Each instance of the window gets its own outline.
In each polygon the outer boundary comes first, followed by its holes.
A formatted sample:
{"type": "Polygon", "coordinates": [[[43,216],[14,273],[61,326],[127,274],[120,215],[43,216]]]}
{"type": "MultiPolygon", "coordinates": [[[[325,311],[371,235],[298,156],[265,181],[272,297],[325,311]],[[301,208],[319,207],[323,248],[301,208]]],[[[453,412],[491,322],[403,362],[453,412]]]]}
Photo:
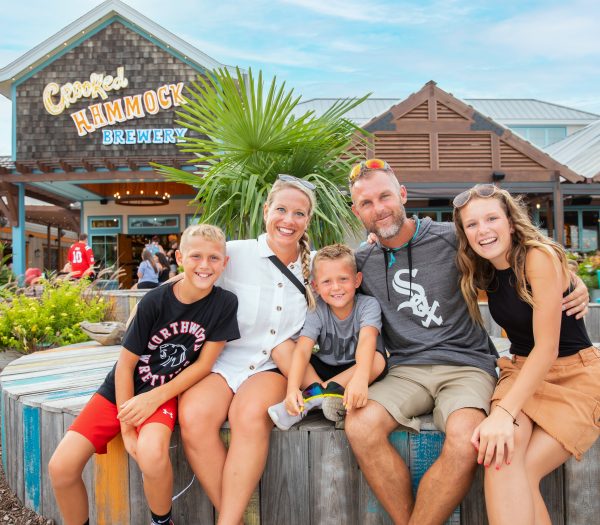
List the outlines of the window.
{"type": "Polygon", "coordinates": [[[523,138],[536,146],[543,148],[561,140],[567,136],[566,126],[553,126],[549,127],[535,126],[528,127],[524,126],[508,126],[523,138]]]}
{"type": "Polygon", "coordinates": [[[114,265],[117,261],[117,235],[93,235],[91,238],[91,245],[96,263],[98,264],[103,268],[114,265]]]}
{"type": "Polygon", "coordinates": [[[115,233],[114,234],[122,232],[122,216],[90,216],[88,219],[88,233],[91,235],[115,233]]]}
{"type": "Polygon", "coordinates": [[[416,208],[406,209],[407,218],[413,215],[417,215],[419,218],[430,217],[432,220],[440,222],[452,222],[452,208],[448,207],[441,208],[428,208],[414,209],[416,208]]]}
{"type": "Polygon", "coordinates": [[[128,234],[142,234],[151,235],[163,233],[179,233],[179,216],[175,215],[169,216],[156,216],[151,215],[147,216],[128,216],[128,234]]]}

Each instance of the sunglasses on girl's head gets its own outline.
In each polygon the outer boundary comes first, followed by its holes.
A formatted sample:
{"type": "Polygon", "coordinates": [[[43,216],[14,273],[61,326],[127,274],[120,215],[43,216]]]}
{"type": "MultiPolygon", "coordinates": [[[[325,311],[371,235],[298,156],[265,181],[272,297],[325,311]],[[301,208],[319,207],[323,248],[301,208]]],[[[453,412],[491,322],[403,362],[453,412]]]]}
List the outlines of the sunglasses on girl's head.
{"type": "Polygon", "coordinates": [[[461,208],[467,204],[473,195],[475,195],[481,198],[488,198],[495,194],[498,190],[498,187],[492,184],[481,184],[467,190],[457,195],[453,200],[453,206],[456,208],[461,208]]]}
{"type": "Polygon", "coordinates": [[[353,167],[350,173],[349,178],[349,182],[351,185],[366,172],[371,170],[375,170],[392,171],[392,170],[388,163],[380,159],[368,159],[357,164],[353,167]]]}
{"type": "Polygon", "coordinates": [[[317,187],[312,183],[304,179],[298,178],[292,175],[286,174],[279,174],[277,179],[286,182],[295,182],[300,184],[309,190],[314,191],[317,187]]]}

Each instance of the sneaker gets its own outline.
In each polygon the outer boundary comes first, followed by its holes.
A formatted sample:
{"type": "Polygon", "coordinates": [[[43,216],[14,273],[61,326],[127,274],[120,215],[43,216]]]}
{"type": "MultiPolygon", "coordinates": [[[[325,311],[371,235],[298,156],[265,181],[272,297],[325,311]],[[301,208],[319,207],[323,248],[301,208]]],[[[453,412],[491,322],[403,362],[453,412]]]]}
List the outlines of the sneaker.
{"type": "Polygon", "coordinates": [[[336,382],[329,382],[327,387],[324,391],[322,405],[321,407],[325,418],[331,421],[336,422],[343,420],[345,416],[346,412],[343,402],[344,388],[336,382]]]}
{"type": "Polygon", "coordinates": [[[289,414],[285,407],[285,402],[281,402],[268,408],[268,413],[274,424],[281,430],[287,430],[304,418],[308,412],[306,408],[297,415],[295,416],[289,414]]]}
{"type": "Polygon", "coordinates": [[[325,390],[320,383],[315,382],[304,389],[302,393],[304,401],[304,406],[305,412],[316,408],[320,408],[324,398],[325,390]]]}

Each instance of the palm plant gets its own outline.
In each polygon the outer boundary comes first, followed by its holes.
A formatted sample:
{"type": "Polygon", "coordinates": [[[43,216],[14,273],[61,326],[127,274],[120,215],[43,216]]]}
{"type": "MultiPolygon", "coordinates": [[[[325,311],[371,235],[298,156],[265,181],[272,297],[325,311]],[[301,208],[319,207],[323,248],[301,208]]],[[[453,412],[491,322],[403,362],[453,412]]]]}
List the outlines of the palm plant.
{"type": "Polygon", "coordinates": [[[261,72],[256,80],[250,70],[246,77],[238,68],[236,79],[226,69],[220,69],[205,77],[200,77],[187,88],[186,103],[178,113],[177,123],[190,129],[184,142],[177,144],[181,152],[195,154],[189,162],[196,165],[199,170],[193,173],[167,166],[155,165],[167,179],[190,185],[197,189],[196,202],[203,221],[220,225],[231,238],[247,238],[259,236],[263,228],[262,207],[269,190],[279,174],[284,173],[308,180],[315,185],[318,205],[308,233],[317,246],[343,241],[346,236],[360,231],[360,226],[350,209],[346,188],[349,171],[358,158],[358,153],[366,150],[367,133],[342,116],[369,96],[358,99],[348,99],[335,104],[319,118],[311,112],[298,116],[293,115],[300,98],[285,90],[285,83],[278,87],[275,77],[266,91],[261,72]]]}

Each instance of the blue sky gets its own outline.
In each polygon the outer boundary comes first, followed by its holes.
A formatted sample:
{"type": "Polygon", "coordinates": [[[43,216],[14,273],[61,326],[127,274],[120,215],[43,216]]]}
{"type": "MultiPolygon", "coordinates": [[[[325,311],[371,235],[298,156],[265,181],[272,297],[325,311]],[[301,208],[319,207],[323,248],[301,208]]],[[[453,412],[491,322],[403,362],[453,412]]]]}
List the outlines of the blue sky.
{"type": "MultiPolygon", "coordinates": [[[[263,71],[267,78],[275,76],[305,98],[359,96],[372,91],[374,97],[405,98],[430,80],[435,80],[441,88],[461,98],[534,98],[578,108],[600,114],[600,2],[594,0],[497,2],[473,0],[396,1],[344,0],[180,0],[172,3],[161,0],[127,0],[128,4],[220,62],[263,71]]],[[[101,2],[87,0],[26,0],[5,5],[0,21],[0,70],[101,2]]],[[[10,154],[10,102],[0,95],[0,154],[10,154]]]]}

